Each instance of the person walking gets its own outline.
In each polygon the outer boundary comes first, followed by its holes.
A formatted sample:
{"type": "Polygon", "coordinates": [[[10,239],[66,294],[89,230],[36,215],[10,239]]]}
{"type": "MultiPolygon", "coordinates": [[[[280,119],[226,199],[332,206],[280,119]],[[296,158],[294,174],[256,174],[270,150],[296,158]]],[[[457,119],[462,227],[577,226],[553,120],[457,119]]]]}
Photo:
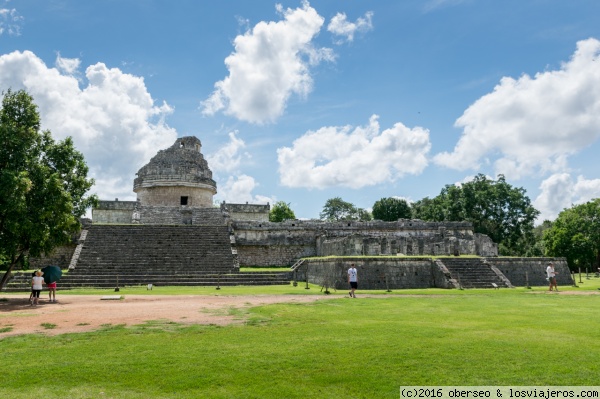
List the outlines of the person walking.
{"type": "Polygon", "coordinates": [[[554,286],[556,292],[558,292],[556,277],[557,272],[555,272],[554,266],[552,262],[550,262],[546,270],[547,275],[549,283],[549,291],[552,291],[554,286]]]}
{"type": "Polygon", "coordinates": [[[33,298],[31,305],[33,306],[37,306],[39,302],[39,299],[41,291],[43,287],[44,280],[42,276],[43,274],[44,273],[39,270],[35,272],[35,276],[32,279],[32,290],[33,298]]]}
{"type": "Polygon", "coordinates": [[[356,269],[354,264],[351,264],[351,266],[348,270],[348,280],[351,290],[349,293],[350,297],[356,298],[355,294],[355,290],[357,289],[358,280],[357,273],[357,269],[356,269]]]}

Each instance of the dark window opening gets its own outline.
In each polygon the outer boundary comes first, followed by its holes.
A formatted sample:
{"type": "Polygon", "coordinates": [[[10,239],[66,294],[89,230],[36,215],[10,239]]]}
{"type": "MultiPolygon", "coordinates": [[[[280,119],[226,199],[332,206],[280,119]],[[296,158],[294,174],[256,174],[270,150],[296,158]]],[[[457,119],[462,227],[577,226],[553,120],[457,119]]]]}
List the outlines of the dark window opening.
{"type": "Polygon", "coordinates": [[[181,199],[180,204],[183,205],[188,205],[188,196],[181,196],[181,199]]]}

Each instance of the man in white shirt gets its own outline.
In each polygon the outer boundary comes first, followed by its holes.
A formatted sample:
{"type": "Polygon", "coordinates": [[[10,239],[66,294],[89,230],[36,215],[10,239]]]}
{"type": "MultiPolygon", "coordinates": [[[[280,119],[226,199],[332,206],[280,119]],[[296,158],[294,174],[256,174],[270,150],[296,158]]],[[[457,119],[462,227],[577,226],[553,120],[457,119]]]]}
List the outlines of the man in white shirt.
{"type": "Polygon", "coordinates": [[[356,288],[357,290],[357,281],[358,283],[357,274],[357,269],[356,269],[354,264],[351,264],[351,266],[348,270],[348,281],[352,290],[349,293],[350,297],[356,298],[355,293],[356,288]]]}
{"type": "Polygon", "coordinates": [[[550,262],[546,270],[547,276],[548,276],[549,286],[549,291],[551,291],[554,289],[552,288],[554,285],[555,291],[558,291],[556,279],[556,274],[559,274],[554,271],[554,266],[552,262],[550,262]]]}

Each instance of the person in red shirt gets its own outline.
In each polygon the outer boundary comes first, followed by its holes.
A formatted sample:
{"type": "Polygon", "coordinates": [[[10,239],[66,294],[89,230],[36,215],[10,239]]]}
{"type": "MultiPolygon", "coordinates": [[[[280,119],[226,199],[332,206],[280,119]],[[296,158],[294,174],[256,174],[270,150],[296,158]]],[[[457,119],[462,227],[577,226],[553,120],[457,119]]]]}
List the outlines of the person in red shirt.
{"type": "Polygon", "coordinates": [[[51,282],[53,283],[48,283],[46,284],[49,292],[49,302],[57,302],[56,299],[56,293],[57,283],[55,282],[51,282]]]}

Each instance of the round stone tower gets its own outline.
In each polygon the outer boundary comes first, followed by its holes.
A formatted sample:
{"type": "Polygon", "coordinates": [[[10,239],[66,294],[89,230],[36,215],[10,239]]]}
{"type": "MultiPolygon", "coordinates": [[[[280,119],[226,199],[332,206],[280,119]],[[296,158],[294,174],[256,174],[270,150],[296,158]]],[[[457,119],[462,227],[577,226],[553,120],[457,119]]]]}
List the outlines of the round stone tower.
{"type": "Polygon", "coordinates": [[[137,194],[137,198],[142,206],[166,206],[177,207],[181,206],[200,207],[213,207],[213,197],[217,192],[216,183],[212,178],[212,173],[206,161],[201,153],[201,143],[198,138],[191,136],[178,138],[172,146],[165,150],[161,150],[152,158],[148,164],[140,168],[134,181],[133,191],[137,194]]]}

